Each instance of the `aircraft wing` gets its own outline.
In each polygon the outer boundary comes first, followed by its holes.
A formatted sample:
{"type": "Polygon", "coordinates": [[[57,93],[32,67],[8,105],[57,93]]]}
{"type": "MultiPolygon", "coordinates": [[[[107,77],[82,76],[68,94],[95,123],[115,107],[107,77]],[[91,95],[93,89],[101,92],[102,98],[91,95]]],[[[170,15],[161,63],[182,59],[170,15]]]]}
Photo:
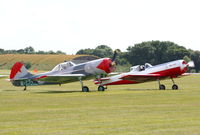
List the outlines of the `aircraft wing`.
{"type": "Polygon", "coordinates": [[[83,74],[56,74],[52,75],[48,75],[50,78],[50,76],[53,77],[82,77],[86,75],[83,74]]]}
{"type": "Polygon", "coordinates": [[[131,75],[126,75],[120,78],[120,79],[132,81],[139,82],[151,81],[162,78],[166,77],[167,76],[163,76],[159,74],[141,74],[137,75],[129,74],[131,75]]]}
{"type": "Polygon", "coordinates": [[[62,83],[66,83],[70,82],[79,81],[78,77],[85,77],[85,75],[83,74],[55,74],[47,75],[43,74],[45,75],[36,75],[29,77],[25,77],[17,79],[14,79],[14,81],[23,81],[30,80],[41,81],[54,83],[58,83],[58,84],[62,83]]]}
{"type": "Polygon", "coordinates": [[[33,78],[31,78],[37,81],[53,82],[54,83],[66,83],[71,82],[78,81],[80,80],[77,78],[81,77],[85,77],[85,75],[83,74],[54,74],[50,75],[36,76],[33,78]]]}

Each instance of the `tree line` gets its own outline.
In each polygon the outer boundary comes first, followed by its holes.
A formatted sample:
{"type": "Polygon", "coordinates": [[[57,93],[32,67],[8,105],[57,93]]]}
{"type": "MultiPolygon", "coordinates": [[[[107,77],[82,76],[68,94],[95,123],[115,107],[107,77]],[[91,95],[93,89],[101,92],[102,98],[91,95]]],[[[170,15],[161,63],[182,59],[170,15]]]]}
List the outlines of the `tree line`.
{"type": "MultiPolygon", "coordinates": [[[[193,60],[195,64],[195,68],[190,70],[190,72],[200,72],[200,51],[195,51],[190,49],[186,49],[185,47],[178,45],[172,42],[166,41],[147,41],[149,42],[144,42],[136,44],[132,46],[129,46],[125,52],[120,52],[117,61],[118,64],[123,66],[128,65],[138,65],[146,63],[150,63],[153,65],[160,64],[162,63],[180,59],[183,59],[187,61],[193,60]]],[[[79,50],[76,54],[85,54],[94,55],[100,57],[112,57],[113,53],[113,51],[109,46],[105,45],[100,45],[93,49],[87,48],[89,49],[83,49],[79,50]]]]}
{"type": "Polygon", "coordinates": [[[0,54],[66,54],[66,53],[59,50],[55,52],[51,50],[49,51],[42,51],[38,50],[40,51],[35,51],[33,47],[30,46],[23,49],[15,50],[14,49],[12,50],[5,50],[0,48],[0,54]]]}
{"type": "MultiPolygon", "coordinates": [[[[186,49],[185,47],[178,45],[172,42],[166,41],[147,41],[149,42],[144,42],[133,45],[128,47],[126,51],[123,52],[118,49],[121,52],[118,54],[117,61],[118,67],[122,69],[122,72],[124,69],[128,70],[130,66],[136,65],[140,65],[145,63],[149,63],[153,65],[160,64],[162,63],[180,59],[183,59],[187,61],[193,60],[195,64],[195,68],[189,71],[194,72],[200,72],[200,51],[195,51],[190,49],[186,49]]],[[[108,57],[112,58],[114,53],[112,49],[109,46],[105,45],[100,45],[93,49],[91,48],[84,49],[80,49],[76,54],[82,54],[98,56],[99,58],[108,57]]],[[[65,52],[59,51],[56,52],[52,51],[35,51],[33,47],[30,46],[23,49],[15,50],[5,50],[0,48],[0,54],[66,54],[65,52]]]]}

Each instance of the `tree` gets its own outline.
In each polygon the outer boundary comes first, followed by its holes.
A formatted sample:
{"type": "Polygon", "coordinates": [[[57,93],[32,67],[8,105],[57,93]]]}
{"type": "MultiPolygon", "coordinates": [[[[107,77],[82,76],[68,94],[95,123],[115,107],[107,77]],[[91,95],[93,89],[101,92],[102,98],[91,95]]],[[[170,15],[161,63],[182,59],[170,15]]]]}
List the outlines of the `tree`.
{"type": "Polygon", "coordinates": [[[65,54],[65,53],[59,50],[55,53],[58,54],[65,54]]]}
{"type": "Polygon", "coordinates": [[[48,54],[55,54],[55,52],[51,50],[46,53],[48,54]]]}
{"type": "Polygon", "coordinates": [[[127,50],[127,56],[128,60],[132,65],[143,64],[147,62],[153,64],[153,65],[162,63],[170,61],[179,59],[183,59],[184,56],[189,56],[190,54],[190,53],[185,47],[181,46],[178,45],[172,42],[166,41],[163,42],[159,41],[150,41],[148,42],[143,42],[139,44],[137,44],[133,46],[129,46],[127,50]]]}
{"type": "Polygon", "coordinates": [[[84,54],[89,55],[93,55],[94,49],[86,48],[88,49],[82,49],[77,52],[76,55],[84,54]]]}
{"type": "Polygon", "coordinates": [[[24,49],[21,49],[17,50],[17,53],[22,54],[24,54],[25,50],[24,52],[24,49]]]}
{"type": "Polygon", "coordinates": [[[101,57],[112,57],[113,56],[113,52],[111,48],[106,45],[101,45],[99,46],[98,46],[94,49],[89,49],[91,48],[86,49],[82,49],[77,52],[76,54],[80,54],[93,55],[103,58],[101,57]]]}
{"type": "Polygon", "coordinates": [[[112,57],[113,55],[113,50],[111,48],[106,45],[99,45],[101,46],[97,46],[94,50],[93,55],[103,58],[104,57],[112,57]]]}
{"type": "Polygon", "coordinates": [[[24,50],[24,53],[27,54],[34,54],[35,52],[33,47],[29,46],[30,47],[26,47],[24,50]]]}
{"type": "Polygon", "coordinates": [[[46,54],[47,52],[39,50],[39,51],[36,52],[36,54],[46,54]]]}
{"type": "Polygon", "coordinates": [[[1,49],[0,47],[0,54],[4,54],[4,49],[1,49]]]}
{"type": "Polygon", "coordinates": [[[199,72],[200,70],[200,51],[192,51],[191,54],[191,56],[190,56],[193,61],[194,61],[195,67],[194,67],[197,72],[199,72]]]}

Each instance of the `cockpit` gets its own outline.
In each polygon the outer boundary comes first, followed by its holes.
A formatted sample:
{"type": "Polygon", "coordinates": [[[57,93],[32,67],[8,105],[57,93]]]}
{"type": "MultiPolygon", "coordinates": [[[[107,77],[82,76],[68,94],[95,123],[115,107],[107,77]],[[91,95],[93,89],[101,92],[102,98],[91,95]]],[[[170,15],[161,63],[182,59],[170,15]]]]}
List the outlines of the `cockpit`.
{"type": "Polygon", "coordinates": [[[152,65],[148,63],[145,63],[145,65],[137,65],[130,68],[130,70],[131,72],[144,71],[144,70],[149,68],[153,66],[152,65]]]}
{"type": "Polygon", "coordinates": [[[55,66],[52,70],[53,71],[60,71],[65,70],[70,67],[75,66],[75,63],[74,63],[70,61],[62,63],[61,63],[55,66]]]}

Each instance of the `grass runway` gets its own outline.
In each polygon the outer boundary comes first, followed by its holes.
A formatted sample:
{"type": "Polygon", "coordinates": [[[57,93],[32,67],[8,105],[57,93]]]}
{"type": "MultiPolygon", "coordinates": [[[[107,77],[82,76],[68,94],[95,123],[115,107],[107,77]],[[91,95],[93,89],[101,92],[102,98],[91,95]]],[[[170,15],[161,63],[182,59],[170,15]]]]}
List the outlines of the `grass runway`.
{"type": "MultiPolygon", "coordinates": [[[[105,92],[100,92],[96,91],[97,87],[90,81],[84,82],[92,91],[88,93],[84,93],[80,92],[80,86],[79,82],[67,84],[61,86],[40,86],[28,87],[28,91],[22,91],[23,87],[15,87],[1,79],[0,82],[0,135],[189,135],[200,135],[200,75],[193,75],[191,76],[175,79],[175,81],[179,86],[180,90],[169,90],[161,91],[157,89],[158,85],[157,82],[146,83],[133,85],[110,86],[105,92]]],[[[169,80],[161,81],[167,88],[171,88],[172,82],[169,80]]]]}

